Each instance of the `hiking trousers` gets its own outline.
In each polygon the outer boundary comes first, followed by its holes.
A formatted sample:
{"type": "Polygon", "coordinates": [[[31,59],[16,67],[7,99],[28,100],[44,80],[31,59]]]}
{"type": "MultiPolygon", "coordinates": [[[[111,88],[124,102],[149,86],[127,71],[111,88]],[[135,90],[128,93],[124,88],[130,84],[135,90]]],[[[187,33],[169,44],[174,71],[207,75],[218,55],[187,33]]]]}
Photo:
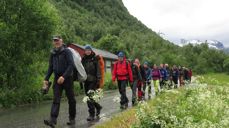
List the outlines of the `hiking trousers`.
{"type": "Polygon", "coordinates": [[[129,81],[125,80],[118,80],[118,86],[119,92],[121,96],[120,101],[121,106],[124,105],[128,104],[129,101],[126,94],[126,90],[127,82],[129,81]]]}
{"type": "Polygon", "coordinates": [[[154,87],[155,95],[159,94],[160,90],[160,86],[158,85],[160,85],[160,81],[158,80],[152,80],[154,87]]]}
{"type": "Polygon", "coordinates": [[[58,77],[54,78],[53,93],[53,103],[51,109],[51,114],[50,112],[51,117],[51,121],[52,120],[56,122],[56,120],[59,114],[60,104],[62,93],[64,89],[68,100],[69,108],[69,118],[70,120],[74,120],[76,115],[76,103],[73,87],[73,79],[72,77],[66,78],[63,84],[61,85],[60,86],[57,82],[58,77]]]}
{"type": "Polygon", "coordinates": [[[88,93],[89,90],[97,91],[95,90],[99,88],[98,87],[96,80],[95,82],[92,82],[86,81],[84,85],[85,90],[85,94],[89,97],[89,99],[87,102],[88,110],[90,116],[94,117],[95,115],[95,110],[99,110],[101,107],[102,106],[98,103],[94,101],[95,100],[91,98],[93,97],[89,95],[91,94],[88,93]]]}

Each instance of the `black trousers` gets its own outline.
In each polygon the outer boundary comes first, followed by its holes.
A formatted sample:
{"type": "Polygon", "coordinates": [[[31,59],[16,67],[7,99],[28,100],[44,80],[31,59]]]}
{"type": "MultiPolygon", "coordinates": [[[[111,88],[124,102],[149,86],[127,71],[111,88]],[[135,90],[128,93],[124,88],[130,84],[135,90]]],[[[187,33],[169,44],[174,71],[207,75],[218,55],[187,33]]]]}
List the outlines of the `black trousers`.
{"type": "Polygon", "coordinates": [[[177,88],[178,82],[178,77],[173,77],[173,81],[175,85],[175,88],[177,88]]]}
{"type": "Polygon", "coordinates": [[[118,84],[119,92],[121,96],[120,100],[121,98],[120,104],[123,105],[128,104],[129,101],[126,95],[126,90],[127,82],[129,81],[125,80],[118,80],[118,84]]]}
{"type": "Polygon", "coordinates": [[[53,87],[53,91],[54,95],[53,102],[51,109],[51,118],[53,121],[57,121],[56,120],[59,114],[60,104],[62,93],[62,92],[64,89],[68,100],[69,108],[69,119],[75,119],[76,113],[76,103],[73,87],[73,81],[72,77],[68,77],[70,78],[66,78],[63,84],[61,85],[58,84],[57,81],[58,78],[55,78],[53,87]]]}
{"type": "MultiPolygon", "coordinates": [[[[101,105],[93,100],[93,99],[89,99],[91,100],[87,101],[89,115],[94,117],[95,115],[95,110],[97,110],[101,108],[101,105]]],[[[97,86],[96,81],[94,82],[86,81],[84,85],[85,90],[85,94],[90,97],[90,95],[88,93],[89,90],[94,90],[94,92],[97,88],[98,90],[98,84],[97,86]]]]}

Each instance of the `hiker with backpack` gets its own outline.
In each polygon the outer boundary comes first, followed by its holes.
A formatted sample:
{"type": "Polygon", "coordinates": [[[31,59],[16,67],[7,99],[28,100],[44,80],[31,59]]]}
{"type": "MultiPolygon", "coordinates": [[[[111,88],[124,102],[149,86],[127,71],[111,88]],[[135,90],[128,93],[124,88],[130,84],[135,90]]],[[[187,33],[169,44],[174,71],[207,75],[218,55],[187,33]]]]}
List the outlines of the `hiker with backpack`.
{"type": "Polygon", "coordinates": [[[143,91],[143,95],[145,99],[146,88],[148,85],[148,99],[152,98],[151,97],[151,91],[152,93],[151,88],[152,90],[151,86],[152,72],[152,70],[149,66],[148,62],[145,62],[143,66],[144,66],[144,70],[146,75],[146,81],[144,82],[143,91]]]}
{"type": "Polygon", "coordinates": [[[177,65],[173,65],[172,72],[171,72],[173,83],[174,81],[175,87],[176,89],[178,87],[178,85],[179,71],[176,66],[177,65]]]}
{"type": "Polygon", "coordinates": [[[95,119],[95,115],[97,117],[99,117],[102,107],[102,106],[93,99],[93,93],[92,95],[91,91],[94,91],[100,88],[101,72],[100,70],[99,59],[94,52],[91,46],[90,45],[86,45],[85,47],[85,51],[84,55],[82,59],[82,63],[84,67],[87,74],[87,78],[85,82],[84,83],[85,94],[89,97],[89,100],[87,102],[89,115],[87,119],[87,121],[92,121],[95,119]]]}
{"type": "Polygon", "coordinates": [[[74,96],[73,85],[73,77],[72,75],[74,66],[73,64],[73,60],[72,55],[70,50],[66,48],[63,43],[63,39],[59,36],[53,36],[53,45],[54,47],[51,53],[49,61],[49,65],[47,73],[45,77],[43,89],[47,89],[47,84],[48,86],[50,76],[54,73],[53,92],[53,101],[51,109],[50,118],[51,119],[45,120],[44,119],[44,124],[54,128],[57,122],[57,118],[59,114],[60,105],[61,97],[63,90],[65,90],[69,105],[69,122],[67,122],[67,125],[74,125],[75,123],[76,109],[76,101],[74,96]]]}
{"type": "Polygon", "coordinates": [[[188,82],[189,84],[189,78],[188,74],[189,70],[188,72],[189,69],[188,68],[184,68],[184,81],[188,82]]]}
{"type": "Polygon", "coordinates": [[[131,66],[132,73],[133,79],[133,84],[131,84],[132,94],[132,105],[135,106],[137,102],[137,97],[136,95],[137,91],[137,87],[138,89],[138,97],[139,95],[138,99],[140,98],[139,93],[140,95],[141,90],[141,86],[142,78],[140,70],[139,60],[137,59],[136,59],[132,61],[131,66]]]}
{"type": "Polygon", "coordinates": [[[132,72],[130,64],[126,59],[123,52],[119,52],[118,55],[118,61],[115,62],[112,74],[112,80],[114,83],[117,79],[118,84],[118,88],[121,96],[120,99],[120,107],[121,109],[125,109],[128,108],[128,102],[129,102],[127,97],[126,94],[126,87],[128,83],[128,80],[131,84],[133,83],[133,79],[132,72]]]}
{"type": "Polygon", "coordinates": [[[179,79],[180,87],[184,86],[184,67],[179,66],[178,71],[179,69],[179,79]]]}
{"type": "Polygon", "coordinates": [[[155,95],[158,95],[160,91],[160,85],[161,75],[160,71],[155,63],[152,70],[152,75],[153,83],[154,87],[155,95]]]}
{"type": "Polygon", "coordinates": [[[161,89],[165,88],[167,77],[167,70],[165,68],[164,64],[160,64],[160,68],[159,68],[161,75],[162,79],[161,77],[160,86],[161,89]]]}
{"type": "Polygon", "coordinates": [[[172,77],[172,70],[167,63],[166,65],[165,63],[165,70],[167,71],[166,82],[169,89],[172,88],[173,84],[172,77]]]}

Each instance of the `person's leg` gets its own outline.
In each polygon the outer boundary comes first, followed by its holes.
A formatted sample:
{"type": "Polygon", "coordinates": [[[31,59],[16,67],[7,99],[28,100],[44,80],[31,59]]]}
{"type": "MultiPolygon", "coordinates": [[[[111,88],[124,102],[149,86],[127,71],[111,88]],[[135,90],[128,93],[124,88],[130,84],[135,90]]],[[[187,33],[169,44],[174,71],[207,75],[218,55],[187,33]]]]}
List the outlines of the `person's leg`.
{"type": "Polygon", "coordinates": [[[160,90],[160,80],[156,80],[156,86],[158,94],[159,94],[160,90]]]}
{"type": "Polygon", "coordinates": [[[158,93],[158,80],[153,80],[154,87],[155,95],[159,94],[158,93]]]}
{"type": "Polygon", "coordinates": [[[175,83],[177,89],[178,87],[178,80],[179,82],[178,76],[176,79],[175,77],[175,83]]]}
{"type": "Polygon", "coordinates": [[[181,76],[181,85],[184,86],[184,76],[181,76]]]}
{"type": "Polygon", "coordinates": [[[75,120],[76,112],[76,102],[74,93],[73,84],[73,79],[71,78],[67,79],[66,79],[63,86],[64,86],[67,98],[68,98],[69,110],[69,117],[70,121],[73,120],[75,120]]]}
{"type": "Polygon", "coordinates": [[[151,85],[151,82],[147,82],[148,90],[148,99],[152,98],[151,97],[152,91],[151,85]]]}
{"type": "Polygon", "coordinates": [[[118,87],[120,95],[120,104],[122,107],[123,103],[123,97],[121,87],[121,80],[118,80],[118,87]]]}
{"type": "Polygon", "coordinates": [[[173,77],[173,81],[175,85],[174,84],[174,88],[177,88],[178,80],[178,78],[173,77]]]}
{"type": "Polygon", "coordinates": [[[60,104],[61,98],[63,87],[55,82],[53,88],[53,97],[54,95],[53,99],[53,103],[51,109],[51,114],[50,112],[51,116],[51,120],[56,123],[56,120],[59,114],[60,104]]]}
{"type": "Polygon", "coordinates": [[[133,84],[131,90],[132,88],[132,105],[135,105],[136,101],[136,92],[137,84],[137,80],[134,80],[133,84]]]}
{"type": "Polygon", "coordinates": [[[95,105],[96,111],[96,116],[98,117],[100,114],[102,107],[100,104],[95,102],[94,107],[95,105]]]}
{"type": "Polygon", "coordinates": [[[165,80],[163,78],[161,81],[161,87],[160,85],[161,89],[163,89],[165,88],[165,80]]]}
{"type": "MultiPolygon", "coordinates": [[[[95,111],[96,109],[96,116],[98,117],[100,114],[100,112],[102,108],[102,106],[97,102],[93,99],[93,103],[92,101],[94,108],[95,111]]],[[[90,89],[95,91],[99,88],[96,84],[98,83],[96,81],[92,82],[92,83],[90,87],[90,89]]]]}
{"type": "Polygon", "coordinates": [[[173,79],[171,76],[169,80],[170,82],[170,89],[174,88],[173,79]]]}
{"type": "Polygon", "coordinates": [[[162,85],[163,87],[162,82],[164,81],[160,80],[159,81],[159,85],[161,89],[163,88],[162,85]]]}
{"type": "Polygon", "coordinates": [[[122,105],[125,105],[125,107],[128,107],[128,102],[129,102],[127,97],[126,94],[126,90],[127,80],[123,80],[122,82],[121,80],[121,89],[123,100],[122,105]]]}
{"type": "Polygon", "coordinates": [[[147,82],[145,82],[147,81],[143,82],[143,86],[142,90],[143,88],[142,92],[143,94],[142,95],[144,100],[145,98],[146,89],[147,85],[147,82]]]}
{"type": "Polygon", "coordinates": [[[90,117],[94,117],[95,115],[95,111],[94,100],[92,98],[92,94],[89,93],[89,90],[95,90],[93,88],[94,84],[95,83],[86,81],[85,84],[85,88],[86,94],[89,98],[89,100],[87,102],[89,115],[90,117]]]}
{"type": "Polygon", "coordinates": [[[142,82],[138,80],[137,86],[138,90],[138,101],[141,101],[142,99],[142,94],[143,96],[142,91],[142,82]]]}

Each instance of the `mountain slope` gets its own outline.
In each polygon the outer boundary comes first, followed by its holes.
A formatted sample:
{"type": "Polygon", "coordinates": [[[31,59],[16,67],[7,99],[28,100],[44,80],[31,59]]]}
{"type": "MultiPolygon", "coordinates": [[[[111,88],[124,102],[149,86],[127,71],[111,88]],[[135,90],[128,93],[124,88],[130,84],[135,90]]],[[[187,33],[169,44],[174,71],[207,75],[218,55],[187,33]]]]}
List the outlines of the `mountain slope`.
{"type": "MultiPolygon", "coordinates": [[[[153,57],[149,58],[149,56],[152,56],[151,51],[154,51],[154,53],[159,55],[165,51],[170,51],[175,54],[178,47],[168,41],[164,40],[153,31],[149,29],[134,17],[130,15],[126,8],[124,6],[121,0],[83,0],[79,1],[75,0],[52,0],[52,2],[56,7],[59,11],[59,13],[63,20],[63,25],[61,28],[61,33],[64,34],[64,37],[67,42],[75,42],[83,45],[89,43],[96,47],[108,50],[112,52],[116,53],[120,50],[125,51],[131,58],[135,57],[139,57],[141,59],[153,61],[158,61],[153,57]],[[102,43],[109,43],[111,40],[112,42],[110,47],[103,47],[102,43]]],[[[161,56],[157,63],[163,61],[163,57],[161,56]]]]}

